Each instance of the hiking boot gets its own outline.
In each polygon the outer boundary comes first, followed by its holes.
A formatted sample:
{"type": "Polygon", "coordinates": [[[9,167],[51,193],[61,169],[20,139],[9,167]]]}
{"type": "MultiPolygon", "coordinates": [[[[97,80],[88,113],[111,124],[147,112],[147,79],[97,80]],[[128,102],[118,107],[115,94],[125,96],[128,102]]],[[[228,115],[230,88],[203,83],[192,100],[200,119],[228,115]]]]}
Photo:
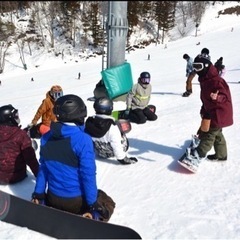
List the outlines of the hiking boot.
{"type": "Polygon", "coordinates": [[[207,160],[214,161],[226,161],[227,159],[227,157],[221,158],[217,158],[216,154],[212,154],[214,155],[209,155],[207,156],[207,160]]]}

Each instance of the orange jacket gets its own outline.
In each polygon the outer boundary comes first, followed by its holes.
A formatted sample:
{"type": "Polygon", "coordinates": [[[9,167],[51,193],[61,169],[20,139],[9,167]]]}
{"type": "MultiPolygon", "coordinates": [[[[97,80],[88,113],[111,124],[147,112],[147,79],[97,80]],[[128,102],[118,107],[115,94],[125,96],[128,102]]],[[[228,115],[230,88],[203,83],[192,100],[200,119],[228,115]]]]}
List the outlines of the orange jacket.
{"type": "Polygon", "coordinates": [[[56,117],[53,112],[54,103],[55,103],[54,99],[50,96],[50,91],[48,91],[46,95],[46,97],[42,102],[42,103],[39,107],[32,121],[32,124],[36,125],[39,119],[42,118],[41,121],[44,125],[49,126],[50,126],[51,122],[52,121],[56,122],[57,121],[56,117]]]}

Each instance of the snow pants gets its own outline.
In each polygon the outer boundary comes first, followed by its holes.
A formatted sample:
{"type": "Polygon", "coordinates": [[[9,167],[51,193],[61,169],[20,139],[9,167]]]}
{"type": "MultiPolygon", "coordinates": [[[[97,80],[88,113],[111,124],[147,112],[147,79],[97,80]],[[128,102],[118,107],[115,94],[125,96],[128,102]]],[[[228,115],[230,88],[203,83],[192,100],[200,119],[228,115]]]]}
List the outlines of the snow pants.
{"type": "MultiPolygon", "coordinates": [[[[81,196],[71,198],[67,198],[61,197],[55,195],[49,191],[47,192],[46,205],[49,206],[54,207],[54,208],[69,212],[75,214],[83,214],[89,211],[89,207],[81,196]]],[[[98,189],[98,195],[97,200],[98,204],[104,208],[105,208],[108,213],[106,218],[103,217],[99,220],[107,222],[113,214],[115,206],[116,205],[112,198],[106,194],[103,190],[98,189]]]]}
{"type": "Polygon", "coordinates": [[[192,93],[192,81],[196,74],[197,73],[193,72],[192,73],[191,72],[187,78],[186,85],[186,91],[192,93]]]}
{"type": "Polygon", "coordinates": [[[225,138],[222,132],[222,128],[210,128],[208,132],[206,132],[200,131],[199,135],[200,141],[200,143],[196,149],[198,153],[201,158],[206,157],[207,153],[212,149],[212,146],[214,148],[216,156],[219,159],[223,158],[222,159],[227,157],[227,147],[225,138]]]}
{"type": "Polygon", "coordinates": [[[154,111],[151,110],[149,106],[156,107],[152,105],[149,105],[143,109],[137,108],[139,109],[130,110],[129,116],[129,120],[132,122],[139,124],[143,124],[144,123],[148,120],[151,121],[155,121],[157,118],[157,116],[154,111]]]}

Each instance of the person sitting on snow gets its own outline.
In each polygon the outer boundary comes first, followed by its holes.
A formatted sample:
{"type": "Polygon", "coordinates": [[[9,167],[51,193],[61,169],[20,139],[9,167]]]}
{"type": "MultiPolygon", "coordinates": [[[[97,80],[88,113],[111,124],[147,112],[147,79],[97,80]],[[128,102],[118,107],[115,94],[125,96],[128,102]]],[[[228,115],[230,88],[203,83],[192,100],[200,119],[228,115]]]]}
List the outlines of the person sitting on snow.
{"type": "Polygon", "coordinates": [[[137,162],[137,159],[134,157],[127,157],[127,152],[129,145],[128,140],[123,132],[122,132],[114,118],[111,116],[113,108],[113,101],[107,97],[101,97],[96,99],[94,103],[94,108],[97,115],[90,117],[88,117],[85,124],[85,130],[92,138],[94,142],[96,152],[100,157],[107,158],[115,157],[121,164],[132,164],[137,162]]]}
{"type": "Polygon", "coordinates": [[[150,83],[151,77],[149,72],[142,72],[139,77],[138,79],[138,83],[134,84],[132,88],[128,93],[126,98],[126,102],[127,108],[125,112],[125,116],[132,122],[139,124],[147,123],[146,122],[147,120],[151,121],[155,121],[159,117],[155,114],[156,108],[154,105],[149,105],[150,99],[151,97],[152,87],[150,83]]]}
{"type": "Polygon", "coordinates": [[[0,107],[0,146],[0,184],[11,184],[16,183],[21,181],[27,177],[27,165],[29,166],[35,177],[37,177],[38,172],[39,168],[39,164],[36,157],[34,149],[33,149],[31,140],[26,131],[20,128],[20,119],[18,114],[18,110],[14,108],[11,104],[0,107]]]}

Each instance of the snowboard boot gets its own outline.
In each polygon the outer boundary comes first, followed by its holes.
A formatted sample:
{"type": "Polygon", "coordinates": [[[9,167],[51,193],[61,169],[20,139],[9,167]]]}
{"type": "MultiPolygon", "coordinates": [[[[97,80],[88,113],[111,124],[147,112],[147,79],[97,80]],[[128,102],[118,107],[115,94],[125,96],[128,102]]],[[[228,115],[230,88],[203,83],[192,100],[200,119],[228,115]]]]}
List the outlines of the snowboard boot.
{"type": "Polygon", "coordinates": [[[207,160],[212,161],[226,161],[227,159],[227,157],[219,158],[217,158],[216,154],[212,154],[214,155],[209,155],[207,156],[207,160]]]}
{"type": "Polygon", "coordinates": [[[194,172],[196,172],[199,166],[199,165],[204,158],[201,158],[198,153],[196,149],[191,148],[187,148],[186,152],[186,156],[183,160],[182,162],[189,166],[194,172]]]}
{"type": "Polygon", "coordinates": [[[192,91],[188,90],[181,95],[184,97],[189,97],[192,93],[192,91]]]}

